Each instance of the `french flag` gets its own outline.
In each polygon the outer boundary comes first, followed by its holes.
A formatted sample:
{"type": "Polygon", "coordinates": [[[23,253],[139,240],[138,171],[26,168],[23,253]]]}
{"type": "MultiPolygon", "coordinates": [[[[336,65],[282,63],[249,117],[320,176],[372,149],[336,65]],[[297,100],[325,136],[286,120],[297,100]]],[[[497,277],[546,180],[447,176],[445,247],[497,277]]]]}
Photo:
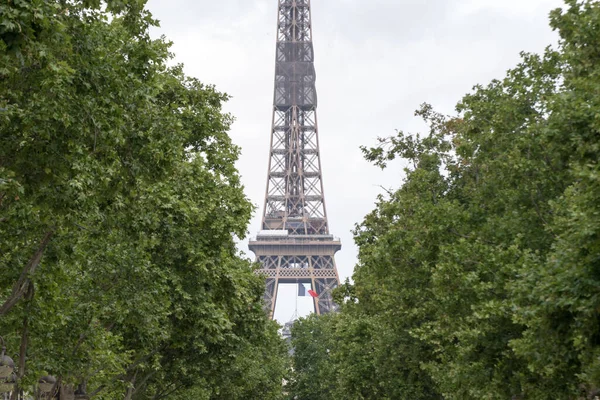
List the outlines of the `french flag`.
{"type": "Polygon", "coordinates": [[[306,290],[306,288],[303,283],[299,283],[298,286],[298,296],[301,297],[306,296],[308,294],[307,293],[314,298],[318,297],[318,294],[313,290],[312,289],[306,290]]]}

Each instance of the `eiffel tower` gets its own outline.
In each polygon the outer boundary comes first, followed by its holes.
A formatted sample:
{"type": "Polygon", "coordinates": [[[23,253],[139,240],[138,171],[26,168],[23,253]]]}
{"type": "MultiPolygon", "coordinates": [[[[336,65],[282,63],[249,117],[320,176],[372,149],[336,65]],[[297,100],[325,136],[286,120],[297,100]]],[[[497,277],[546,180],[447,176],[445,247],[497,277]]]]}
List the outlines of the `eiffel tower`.
{"type": "Polygon", "coordinates": [[[341,241],[330,234],[325,205],[318,136],[317,105],[310,0],[278,0],[278,10],[274,99],[269,164],[261,231],[249,244],[249,248],[255,255],[261,267],[257,272],[266,276],[265,306],[273,319],[279,283],[311,283],[314,299],[314,310],[318,315],[337,310],[330,291],[340,285],[334,255],[341,247],[341,241]]]}

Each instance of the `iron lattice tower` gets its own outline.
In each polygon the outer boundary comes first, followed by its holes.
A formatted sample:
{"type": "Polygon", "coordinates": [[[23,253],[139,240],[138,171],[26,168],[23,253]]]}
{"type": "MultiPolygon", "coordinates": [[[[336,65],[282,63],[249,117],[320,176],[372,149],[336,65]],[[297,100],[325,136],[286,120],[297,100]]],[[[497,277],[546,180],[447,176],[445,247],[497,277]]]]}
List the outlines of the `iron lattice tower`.
{"type": "Polygon", "coordinates": [[[310,0],[278,0],[278,14],[273,116],[268,173],[261,232],[248,244],[262,267],[257,271],[266,276],[265,304],[273,319],[279,283],[309,283],[318,295],[314,300],[315,313],[322,314],[336,310],[330,291],[339,285],[339,279],[335,263],[334,254],[341,249],[341,241],[329,234],[323,187],[318,136],[316,90],[310,0]]]}

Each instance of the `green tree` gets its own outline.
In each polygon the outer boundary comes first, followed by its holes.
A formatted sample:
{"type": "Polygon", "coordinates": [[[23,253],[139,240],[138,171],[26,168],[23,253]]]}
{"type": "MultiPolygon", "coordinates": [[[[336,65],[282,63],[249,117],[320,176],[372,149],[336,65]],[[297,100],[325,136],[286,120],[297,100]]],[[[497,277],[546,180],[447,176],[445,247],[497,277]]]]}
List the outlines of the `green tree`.
{"type": "Polygon", "coordinates": [[[293,373],[287,387],[290,399],[306,400],[311,399],[317,400],[333,398],[336,378],[330,352],[335,346],[333,343],[334,337],[332,332],[335,315],[318,316],[314,314],[295,321],[291,331],[292,335],[291,345],[293,349],[293,373]]]}
{"type": "Polygon", "coordinates": [[[337,388],[345,388],[348,398],[544,399],[594,397],[600,386],[598,276],[600,193],[598,183],[600,56],[600,3],[593,1],[567,0],[566,9],[551,12],[551,25],[562,37],[557,49],[548,48],[543,55],[523,54],[521,63],[507,73],[506,78],[476,87],[458,103],[456,116],[441,116],[426,104],[417,112],[430,126],[425,135],[398,133],[395,137],[381,139],[376,147],[364,150],[367,159],[384,168],[393,158],[403,158],[407,163],[401,188],[379,198],[376,207],[355,230],[355,239],[360,251],[352,285],[341,294],[342,310],[332,334],[331,362],[337,388]],[[351,377],[363,376],[365,387],[351,384],[351,377]],[[370,358],[361,357],[369,346],[370,358]]]}
{"type": "MultiPolygon", "coordinates": [[[[155,23],[141,1],[37,1],[0,3],[0,329],[19,364],[19,385],[30,388],[42,374],[54,374],[63,386],[83,383],[94,398],[161,399],[193,387],[210,394],[223,389],[219,374],[237,365],[249,365],[244,379],[259,374],[249,359],[268,345],[280,343],[262,309],[263,280],[253,274],[250,263],[238,255],[233,236],[244,237],[252,207],[245,196],[234,164],[239,151],[227,134],[232,118],[220,110],[227,96],[183,74],[181,66],[169,67],[169,42],[150,39],[147,28],[155,23]]],[[[267,389],[274,393],[287,369],[278,352],[270,360],[267,389]]]]}
{"type": "Polygon", "coordinates": [[[598,89],[600,90],[599,66],[600,54],[600,3],[589,1],[568,1],[569,9],[552,12],[551,25],[561,34],[560,49],[564,64],[560,94],[552,99],[548,123],[555,136],[555,141],[571,150],[565,157],[568,187],[550,204],[553,217],[546,228],[553,238],[552,248],[539,263],[533,264],[523,272],[523,280],[515,283],[514,292],[518,299],[519,311],[516,315],[518,321],[528,326],[523,336],[513,344],[516,351],[527,359],[529,368],[540,377],[528,390],[541,398],[538,394],[560,382],[573,393],[586,392],[590,398],[600,393],[600,324],[600,285],[600,277],[598,273],[600,249],[600,188],[599,184],[600,134],[598,89]]]}

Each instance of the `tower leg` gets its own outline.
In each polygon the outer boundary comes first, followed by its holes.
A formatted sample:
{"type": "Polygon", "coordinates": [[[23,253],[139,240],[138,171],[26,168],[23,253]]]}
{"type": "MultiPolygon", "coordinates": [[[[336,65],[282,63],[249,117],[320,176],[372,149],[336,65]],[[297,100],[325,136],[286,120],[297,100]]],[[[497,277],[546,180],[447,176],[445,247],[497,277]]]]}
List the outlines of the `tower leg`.
{"type": "MultiPolygon", "coordinates": [[[[314,297],[313,300],[314,308],[314,312],[318,315],[322,314],[320,312],[319,298],[318,297],[314,297]]],[[[312,290],[317,292],[317,288],[314,275],[312,276],[311,277],[311,288],[312,290]]]]}
{"type": "Polygon", "coordinates": [[[278,287],[279,282],[277,278],[266,278],[266,289],[263,298],[265,311],[269,313],[270,318],[273,319],[275,310],[278,287]]]}

